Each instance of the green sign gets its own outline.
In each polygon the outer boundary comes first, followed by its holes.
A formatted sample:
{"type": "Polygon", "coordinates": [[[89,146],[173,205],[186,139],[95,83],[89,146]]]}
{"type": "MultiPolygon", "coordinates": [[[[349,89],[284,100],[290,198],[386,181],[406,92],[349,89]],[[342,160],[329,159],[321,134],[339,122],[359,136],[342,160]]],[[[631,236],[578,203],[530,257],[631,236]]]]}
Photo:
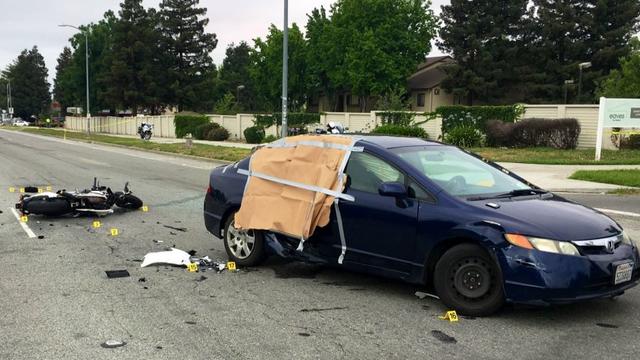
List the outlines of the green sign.
{"type": "Polygon", "coordinates": [[[606,98],[604,104],[599,105],[604,107],[603,127],[640,128],[640,99],[628,99],[606,98]]]}

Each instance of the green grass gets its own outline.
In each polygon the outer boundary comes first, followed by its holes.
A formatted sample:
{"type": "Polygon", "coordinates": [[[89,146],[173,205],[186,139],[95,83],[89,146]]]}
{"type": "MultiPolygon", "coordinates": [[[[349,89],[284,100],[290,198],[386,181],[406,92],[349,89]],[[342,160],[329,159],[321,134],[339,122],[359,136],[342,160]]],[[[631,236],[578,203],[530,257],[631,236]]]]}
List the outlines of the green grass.
{"type": "MultiPolygon", "coordinates": [[[[191,149],[186,148],[183,143],[173,144],[162,144],[150,142],[146,142],[139,139],[95,134],[88,135],[85,133],[66,131],[66,138],[80,141],[101,143],[118,145],[132,148],[159,151],[171,153],[195,156],[212,159],[230,161],[236,161],[242,159],[250,154],[250,150],[240,148],[199,144],[194,143],[191,149]]],[[[4,127],[4,129],[19,131],[36,134],[62,138],[64,135],[64,131],[57,129],[35,128],[18,128],[4,127]]]]}
{"type": "Polygon", "coordinates": [[[602,150],[601,162],[594,161],[595,149],[562,150],[550,148],[530,148],[514,149],[492,148],[471,148],[470,151],[477,153],[490,160],[498,162],[511,162],[520,163],[543,164],[580,165],[597,165],[595,164],[607,165],[632,164],[630,165],[640,164],[640,150],[602,150]]]}
{"type": "Polygon", "coordinates": [[[614,189],[607,192],[609,194],[624,196],[625,195],[640,195],[640,188],[622,188],[618,189],[614,189]]]}
{"type": "Polygon", "coordinates": [[[640,187],[640,169],[618,169],[616,170],[583,170],[577,171],[569,177],[572,179],[581,180],[603,183],[613,184],[632,187],[640,187]]]}

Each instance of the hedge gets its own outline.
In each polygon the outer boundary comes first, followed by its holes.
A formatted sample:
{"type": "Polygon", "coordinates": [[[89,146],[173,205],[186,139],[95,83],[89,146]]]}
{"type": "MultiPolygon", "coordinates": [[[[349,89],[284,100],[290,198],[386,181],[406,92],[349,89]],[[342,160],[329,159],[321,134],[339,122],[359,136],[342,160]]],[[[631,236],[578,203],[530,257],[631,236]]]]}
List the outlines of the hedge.
{"type": "Polygon", "coordinates": [[[382,125],[377,127],[371,131],[372,134],[387,135],[395,135],[402,136],[415,137],[427,139],[428,135],[424,129],[420,127],[414,126],[405,126],[390,124],[382,125]]]}
{"type": "Polygon", "coordinates": [[[523,147],[551,147],[559,149],[575,149],[578,143],[578,139],[581,129],[579,122],[575,119],[571,118],[553,119],[531,118],[514,123],[503,123],[499,121],[492,121],[487,123],[487,143],[492,146],[523,147]]]}
{"type": "Polygon", "coordinates": [[[200,126],[209,123],[210,121],[208,117],[203,115],[181,115],[177,114],[174,118],[175,133],[177,138],[181,138],[185,136],[189,133],[195,136],[198,126],[200,126]]]}
{"type": "Polygon", "coordinates": [[[265,133],[263,128],[259,126],[252,126],[254,127],[249,127],[244,130],[243,133],[245,137],[247,143],[252,144],[258,144],[262,142],[262,141],[265,137],[265,133]]]}
{"type": "Polygon", "coordinates": [[[485,133],[487,122],[491,120],[499,120],[503,122],[512,123],[518,120],[524,114],[525,108],[520,104],[497,106],[467,106],[459,105],[441,106],[437,108],[435,112],[426,115],[432,118],[438,116],[442,118],[442,131],[444,135],[453,129],[462,126],[471,126],[485,133]]]}

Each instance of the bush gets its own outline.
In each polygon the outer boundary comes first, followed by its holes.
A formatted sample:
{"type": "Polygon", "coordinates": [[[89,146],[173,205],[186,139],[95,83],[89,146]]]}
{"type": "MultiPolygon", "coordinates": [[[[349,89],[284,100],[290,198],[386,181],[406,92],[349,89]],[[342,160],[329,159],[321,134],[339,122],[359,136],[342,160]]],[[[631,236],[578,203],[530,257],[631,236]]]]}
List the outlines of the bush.
{"type": "MultiPolygon", "coordinates": [[[[288,127],[304,127],[308,125],[320,123],[320,119],[321,113],[287,113],[287,123],[288,127]]],[[[255,117],[254,124],[257,126],[264,128],[268,128],[274,125],[279,126],[282,122],[282,113],[275,113],[271,114],[257,114],[253,116],[255,117]]]]}
{"type": "Polygon", "coordinates": [[[514,125],[513,123],[507,123],[500,120],[492,120],[487,122],[485,131],[486,135],[486,145],[494,147],[506,147],[513,146],[513,141],[512,136],[514,125]]]}
{"type": "Polygon", "coordinates": [[[612,128],[611,142],[619,149],[640,149],[640,134],[631,134],[629,135],[625,134],[621,128],[612,128]]]}
{"type": "Polygon", "coordinates": [[[224,141],[228,139],[230,135],[227,129],[223,127],[218,126],[218,127],[213,128],[207,133],[206,134],[205,138],[206,140],[217,141],[224,141]]]}
{"type": "Polygon", "coordinates": [[[255,126],[245,129],[243,133],[247,143],[252,144],[260,144],[265,137],[265,133],[263,128],[259,126],[255,126]]]}
{"type": "Polygon", "coordinates": [[[272,135],[267,135],[262,141],[262,143],[270,143],[276,141],[278,138],[276,136],[272,135]]]}
{"type": "Polygon", "coordinates": [[[640,134],[633,134],[628,137],[627,137],[623,143],[621,143],[621,147],[624,149],[640,149],[640,134]]]}
{"type": "Polygon", "coordinates": [[[407,111],[383,111],[376,113],[381,116],[381,121],[383,125],[395,125],[407,127],[411,126],[413,122],[415,117],[415,113],[407,111]]]}
{"type": "Polygon", "coordinates": [[[518,120],[524,113],[524,107],[518,103],[513,105],[499,106],[464,106],[460,105],[442,106],[438,107],[435,112],[426,115],[429,118],[440,116],[442,119],[442,130],[443,134],[447,133],[452,129],[462,126],[472,126],[483,132],[485,131],[487,122],[491,120],[500,120],[508,123],[512,123],[518,120]]]}
{"type": "Polygon", "coordinates": [[[203,140],[207,140],[206,138],[209,132],[214,129],[219,128],[220,128],[220,125],[216,123],[211,122],[207,122],[209,123],[202,124],[196,127],[193,132],[192,134],[195,139],[203,140]]]}
{"type": "Polygon", "coordinates": [[[390,124],[385,124],[377,127],[371,131],[372,134],[391,135],[395,135],[411,137],[415,137],[427,139],[428,135],[424,129],[420,127],[414,126],[405,126],[390,124]]]}
{"type": "Polygon", "coordinates": [[[577,120],[572,118],[554,119],[531,118],[525,119],[512,125],[513,127],[511,134],[512,146],[523,147],[536,147],[540,146],[551,147],[559,149],[575,149],[578,143],[578,139],[581,129],[580,125],[577,120]]]}
{"type": "Polygon", "coordinates": [[[206,124],[210,122],[208,117],[203,115],[189,115],[179,114],[174,117],[175,134],[177,138],[181,138],[190,133],[195,136],[196,129],[198,126],[206,124]]]}
{"type": "Polygon", "coordinates": [[[462,147],[477,147],[482,146],[483,140],[483,135],[481,131],[472,126],[466,125],[460,125],[460,126],[450,129],[448,133],[444,134],[444,141],[450,144],[462,147]]]}

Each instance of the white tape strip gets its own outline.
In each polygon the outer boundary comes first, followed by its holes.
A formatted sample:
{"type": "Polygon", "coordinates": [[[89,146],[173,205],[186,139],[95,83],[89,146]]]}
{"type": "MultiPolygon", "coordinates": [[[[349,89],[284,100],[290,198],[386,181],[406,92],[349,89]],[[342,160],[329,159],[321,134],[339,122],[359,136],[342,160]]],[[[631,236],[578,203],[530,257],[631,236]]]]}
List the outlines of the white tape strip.
{"type": "Polygon", "coordinates": [[[257,172],[250,171],[243,169],[238,169],[238,173],[244,175],[251,177],[255,177],[274,182],[283,184],[289,186],[300,188],[305,190],[324,193],[324,194],[349,201],[355,201],[355,198],[353,196],[336,191],[316,186],[288,180],[279,178],[269,175],[257,172]]]}

